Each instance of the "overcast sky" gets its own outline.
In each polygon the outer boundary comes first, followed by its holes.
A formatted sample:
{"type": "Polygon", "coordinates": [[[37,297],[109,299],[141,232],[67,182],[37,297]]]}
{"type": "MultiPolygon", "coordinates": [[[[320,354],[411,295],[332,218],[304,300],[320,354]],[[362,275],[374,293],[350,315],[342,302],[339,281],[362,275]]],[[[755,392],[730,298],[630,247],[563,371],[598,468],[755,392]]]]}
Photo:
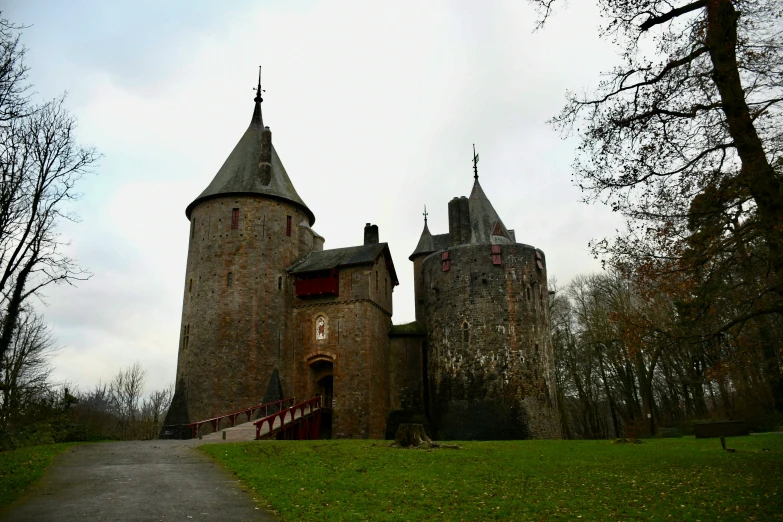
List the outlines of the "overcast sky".
{"type": "Polygon", "coordinates": [[[325,249],[361,244],[366,221],[379,225],[381,240],[389,243],[401,284],[394,291],[394,323],[413,321],[412,265],[408,260],[422,230],[425,203],[432,233],[448,232],[447,204],[451,197],[469,195],[472,185],[472,143],[480,154],[479,173],[482,187],[506,225],[516,230],[517,240],[545,250],[549,274],[563,284],[577,274],[601,270],[586,248],[589,239],[611,235],[621,222],[605,206],[583,204],[570,176],[576,140],[564,140],[545,122],[562,107],[566,90],[590,89],[616,60],[615,48],[596,37],[600,20],[593,2],[572,2],[541,31],[533,33],[535,16],[524,0],[395,2],[341,1],[136,1],[132,2],[4,0],[3,16],[30,27],[23,34],[32,85],[41,100],[68,92],[67,105],[79,121],[79,142],[96,146],[104,155],[95,173],[78,186],[84,197],[72,207],[83,221],[62,227],[62,234],[71,240],[71,255],[95,275],[86,283],[49,289],[42,309],[62,349],[54,360],[56,378],[86,389],[138,360],[148,370],[148,389],[166,387],[175,377],[188,233],[185,207],[207,186],[250,122],[258,64],[264,66],[264,123],[272,128],[275,146],[297,191],[316,216],[314,229],[326,238],[325,249]]]}

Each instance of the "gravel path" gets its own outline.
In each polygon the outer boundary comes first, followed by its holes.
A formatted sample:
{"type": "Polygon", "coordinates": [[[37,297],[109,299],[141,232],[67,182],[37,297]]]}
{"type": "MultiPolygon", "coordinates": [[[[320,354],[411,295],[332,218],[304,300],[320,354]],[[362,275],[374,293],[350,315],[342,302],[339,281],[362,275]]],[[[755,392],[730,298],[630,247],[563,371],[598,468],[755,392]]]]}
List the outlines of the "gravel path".
{"type": "Polygon", "coordinates": [[[243,489],[231,475],[195,448],[201,441],[158,441],[115,442],[78,445],[58,457],[37,486],[19,501],[0,511],[0,519],[6,522],[27,521],[180,521],[201,520],[242,522],[275,520],[270,514],[256,506],[251,493],[243,489]]]}

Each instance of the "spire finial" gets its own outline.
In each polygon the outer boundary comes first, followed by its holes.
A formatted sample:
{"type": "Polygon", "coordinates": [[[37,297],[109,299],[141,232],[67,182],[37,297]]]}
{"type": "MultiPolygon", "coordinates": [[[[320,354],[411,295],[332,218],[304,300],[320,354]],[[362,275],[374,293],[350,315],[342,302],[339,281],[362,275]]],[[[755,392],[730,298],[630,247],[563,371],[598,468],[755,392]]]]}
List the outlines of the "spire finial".
{"type": "Polygon", "coordinates": [[[255,102],[258,103],[262,102],[263,100],[261,93],[266,91],[261,89],[261,66],[259,66],[259,70],[258,83],[256,90],[256,96],[254,99],[255,102]]]}
{"type": "Polygon", "coordinates": [[[479,160],[479,156],[476,152],[475,148],[475,144],[473,144],[473,153],[474,151],[473,160],[474,177],[475,181],[478,181],[478,177],[477,166],[479,160]]]}
{"type": "Polygon", "coordinates": [[[427,219],[428,215],[426,207],[426,205],[424,205],[424,211],[423,213],[425,226],[427,226],[427,219]]]}

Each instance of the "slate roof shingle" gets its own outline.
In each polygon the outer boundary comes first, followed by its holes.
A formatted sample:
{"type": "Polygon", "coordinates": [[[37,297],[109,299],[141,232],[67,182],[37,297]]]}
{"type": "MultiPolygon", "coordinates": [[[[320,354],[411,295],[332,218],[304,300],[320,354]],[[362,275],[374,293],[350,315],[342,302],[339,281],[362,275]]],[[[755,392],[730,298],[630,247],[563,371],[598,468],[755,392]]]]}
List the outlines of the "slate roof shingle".
{"type": "Polygon", "coordinates": [[[387,243],[376,243],[372,244],[310,252],[303,260],[289,267],[288,271],[293,274],[298,274],[328,270],[341,267],[361,265],[374,263],[380,255],[385,253],[390,272],[395,285],[399,285],[387,243]]]}

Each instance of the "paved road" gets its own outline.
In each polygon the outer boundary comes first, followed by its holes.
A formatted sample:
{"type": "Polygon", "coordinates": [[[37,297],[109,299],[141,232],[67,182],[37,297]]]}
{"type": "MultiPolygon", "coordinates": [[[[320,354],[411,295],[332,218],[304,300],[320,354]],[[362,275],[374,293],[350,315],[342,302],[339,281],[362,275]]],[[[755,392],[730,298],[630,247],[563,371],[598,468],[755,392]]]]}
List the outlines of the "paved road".
{"type": "Polygon", "coordinates": [[[186,521],[195,520],[251,522],[275,520],[271,515],[256,506],[251,493],[241,488],[230,474],[195,449],[199,441],[166,441],[162,440],[102,443],[78,445],[58,458],[39,484],[20,501],[0,512],[0,519],[6,522],[29,521],[43,522],[90,521],[186,521]]]}

